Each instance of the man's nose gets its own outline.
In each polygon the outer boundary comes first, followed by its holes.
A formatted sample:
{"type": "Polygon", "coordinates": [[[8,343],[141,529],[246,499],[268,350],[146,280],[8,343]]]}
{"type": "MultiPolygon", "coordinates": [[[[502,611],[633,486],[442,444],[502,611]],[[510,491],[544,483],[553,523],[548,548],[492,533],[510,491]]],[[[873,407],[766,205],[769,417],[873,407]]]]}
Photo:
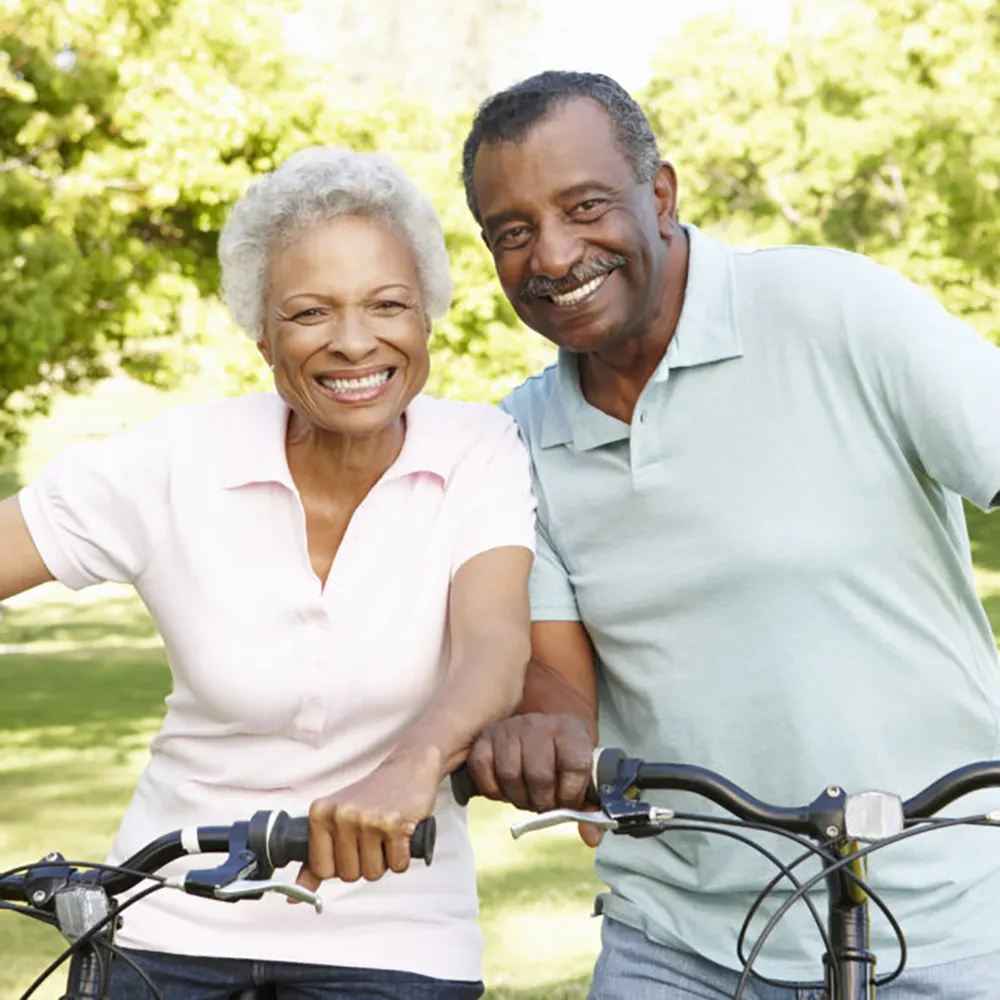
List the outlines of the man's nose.
{"type": "Polygon", "coordinates": [[[563,278],[582,257],[582,246],[577,234],[569,227],[556,220],[548,220],[539,226],[532,254],[532,270],[535,275],[543,275],[557,280],[563,278]]]}

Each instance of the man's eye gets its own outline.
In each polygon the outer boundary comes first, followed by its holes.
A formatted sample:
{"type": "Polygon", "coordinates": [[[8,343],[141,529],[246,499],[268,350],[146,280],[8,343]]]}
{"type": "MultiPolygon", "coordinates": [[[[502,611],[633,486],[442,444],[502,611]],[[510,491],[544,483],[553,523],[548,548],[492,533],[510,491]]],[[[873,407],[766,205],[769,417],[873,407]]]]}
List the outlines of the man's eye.
{"type": "Polygon", "coordinates": [[[515,249],[525,244],[529,236],[529,226],[516,226],[503,230],[496,238],[496,245],[504,249],[515,249]]]}
{"type": "Polygon", "coordinates": [[[594,198],[585,200],[574,207],[573,214],[578,215],[594,215],[606,205],[606,199],[600,198],[594,198]]]}

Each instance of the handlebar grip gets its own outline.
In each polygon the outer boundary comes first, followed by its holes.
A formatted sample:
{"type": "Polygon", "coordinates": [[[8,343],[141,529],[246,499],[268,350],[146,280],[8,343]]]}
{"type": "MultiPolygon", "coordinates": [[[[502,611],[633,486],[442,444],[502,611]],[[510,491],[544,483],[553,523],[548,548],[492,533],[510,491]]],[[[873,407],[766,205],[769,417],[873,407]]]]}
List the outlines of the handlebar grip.
{"type": "MultiPolygon", "coordinates": [[[[293,862],[307,863],[309,852],[309,816],[291,817],[282,810],[274,816],[267,842],[267,855],[273,868],[282,868],[293,862]]],[[[428,866],[433,859],[436,840],[436,819],[431,815],[419,823],[410,839],[410,857],[416,859],[423,859],[428,866]]]]}
{"type": "Polygon", "coordinates": [[[480,794],[467,765],[463,764],[450,774],[450,780],[452,793],[459,806],[466,806],[470,799],[480,794]]]}

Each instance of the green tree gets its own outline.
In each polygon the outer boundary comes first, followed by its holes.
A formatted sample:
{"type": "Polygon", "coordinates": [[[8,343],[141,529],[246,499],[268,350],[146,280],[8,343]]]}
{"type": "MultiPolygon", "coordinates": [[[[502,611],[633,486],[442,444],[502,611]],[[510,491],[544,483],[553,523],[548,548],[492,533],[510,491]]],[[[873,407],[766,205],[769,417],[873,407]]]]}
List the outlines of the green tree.
{"type": "Polygon", "coordinates": [[[787,39],[770,37],[728,18],[691,23],[659,63],[655,78],[644,97],[666,151],[681,170],[682,208],[692,221],[723,230],[730,238],[762,242],[824,243],[870,254],[936,291],[947,306],[995,337],[1000,331],[997,246],[1000,235],[1000,143],[994,126],[1000,111],[1000,5],[992,0],[837,0],[813,0],[800,4],[787,39]]]}
{"type": "Polygon", "coordinates": [[[349,88],[336,65],[318,66],[298,52],[288,30],[290,5],[274,0],[102,0],[66,6],[56,0],[0,0],[0,442],[15,438],[27,415],[45,410],[56,392],[77,389],[119,367],[153,384],[168,385],[207,366],[220,370],[234,389],[260,383],[261,369],[252,347],[240,341],[211,300],[218,283],[215,244],[228,209],[256,175],[273,168],[298,148],[318,142],[389,151],[416,177],[442,214],[455,262],[458,291],[455,310],[436,332],[433,391],[493,399],[538,364],[544,353],[534,338],[524,334],[496,285],[489,262],[462,202],[458,176],[458,150],[471,110],[436,114],[396,92],[349,88]]]}

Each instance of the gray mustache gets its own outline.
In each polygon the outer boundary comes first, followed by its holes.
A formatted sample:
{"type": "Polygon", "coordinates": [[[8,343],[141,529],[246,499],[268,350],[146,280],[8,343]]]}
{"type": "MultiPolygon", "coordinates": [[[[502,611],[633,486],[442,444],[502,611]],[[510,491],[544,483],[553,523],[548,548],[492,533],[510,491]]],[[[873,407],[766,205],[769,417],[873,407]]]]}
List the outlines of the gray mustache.
{"type": "Polygon", "coordinates": [[[526,302],[536,298],[562,294],[572,290],[600,276],[627,265],[628,260],[624,255],[615,253],[579,262],[573,266],[565,276],[557,280],[543,275],[536,275],[523,284],[518,291],[518,297],[526,302]]]}

